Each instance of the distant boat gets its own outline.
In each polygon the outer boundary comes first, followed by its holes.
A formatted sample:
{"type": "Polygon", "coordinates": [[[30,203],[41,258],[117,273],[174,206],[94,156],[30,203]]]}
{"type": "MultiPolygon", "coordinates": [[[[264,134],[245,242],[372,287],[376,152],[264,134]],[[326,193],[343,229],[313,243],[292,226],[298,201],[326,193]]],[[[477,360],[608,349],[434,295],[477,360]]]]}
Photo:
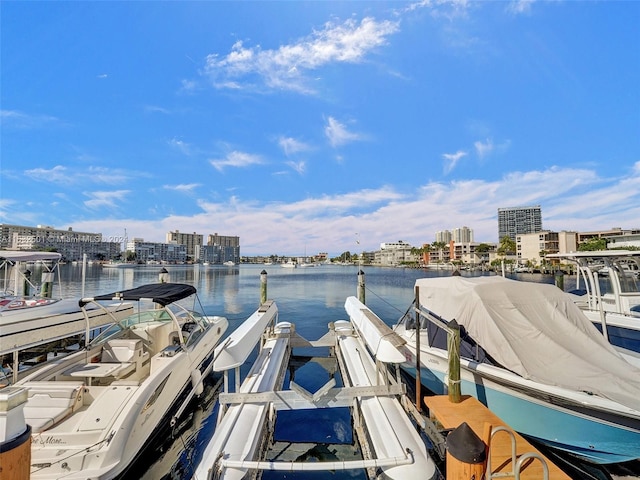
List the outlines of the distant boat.
{"type": "Polygon", "coordinates": [[[223,265],[228,266],[235,266],[235,262],[231,261],[225,261],[223,264],[223,265]]]}
{"type": "Polygon", "coordinates": [[[297,268],[297,265],[295,261],[289,260],[289,261],[281,263],[281,267],[286,268],[297,268]]]}
{"type": "Polygon", "coordinates": [[[129,262],[108,262],[103,264],[102,265],[103,268],[134,268],[138,266],[138,264],[129,262]]]}
{"type": "Polygon", "coordinates": [[[640,292],[637,281],[640,270],[640,251],[618,250],[607,250],[603,251],[589,251],[547,255],[548,258],[565,259],[577,265],[576,288],[568,293],[585,314],[613,345],[640,352],[640,292]]]}

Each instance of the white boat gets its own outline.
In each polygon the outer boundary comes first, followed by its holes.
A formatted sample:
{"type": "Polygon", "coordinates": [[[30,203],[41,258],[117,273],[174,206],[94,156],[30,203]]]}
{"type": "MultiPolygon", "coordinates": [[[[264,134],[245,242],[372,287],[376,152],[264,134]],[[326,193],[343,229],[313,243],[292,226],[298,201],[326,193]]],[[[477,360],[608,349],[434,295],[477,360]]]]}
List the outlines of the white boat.
{"type": "Polygon", "coordinates": [[[196,301],[196,289],[188,284],[160,283],[80,300],[83,310],[87,305],[113,300],[138,302],[137,312],[110,327],[79,352],[49,363],[15,384],[27,388],[28,400],[24,408],[25,421],[32,427],[31,479],[102,479],[125,478],[127,470],[143,449],[174,417],[178,418],[192,397],[202,392],[202,378],[209,373],[214,349],[229,324],[224,317],[207,317],[187,308],[185,303],[193,297],[196,301]]]}
{"type": "Polygon", "coordinates": [[[213,436],[207,445],[193,477],[199,479],[243,479],[267,470],[288,472],[313,471],[329,475],[337,470],[378,469],[380,478],[410,480],[440,478],[438,471],[415,427],[397,398],[405,393],[400,383],[391,383],[386,368],[387,363],[401,363],[405,357],[398,348],[403,341],[376,317],[362,312],[367,308],[351,296],[344,305],[352,321],[337,321],[329,334],[317,342],[309,342],[296,335],[293,323],[278,321],[278,310],[275,302],[267,301],[216,349],[214,370],[225,371],[225,392],[220,394],[219,419],[213,436]],[[277,413],[282,410],[327,408],[350,407],[362,434],[359,438],[363,458],[349,458],[332,461],[289,461],[285,458],[292,444],[288,441],[284,450],[269,450],[277,413]],[[345,384],[345,388],[336,388],[334,378],[313,394],[290,380],[288,390],[281,390],[291,350],[295,345],[312,346],[330,346],[336,349],[345,384]],[[228,371],[235,370],[236,383],[240,375],[240,368],[261,339],[260,350],[254,364],[241,385],[236,384],[235,393],[229,392],[228,371]]]}
{"type": "Polygon", "coordinates": [[[470,278],[450,277],[417,279],[415,286],[420,315],[420,335],[416,335],[415,321],[405,317],[394,330],[407,341],[407,361],[402,367],[414,375],[419,365],[421,383],[438,395],[447,391],[449,364],[445,326],[454,319],[461,327],[460,366],[461,392],[475,397],[515,430],[555,448],[597,463],[617,463],[640,458],[640,356],[634,352],[619,351],[609,344],[566,294],[553,285],[515,281],[496,276],[470,278]],[[416,358],[419,340],[419,364],[416,358]]]}
{"type": "Polygon", "coordinates": [[[575,302],[613,345],[640,352],[640,279],[637,274],[640,270],[640,251],[616,250],[607,250],[603,251],[590,251],[548,255],[548,257],[567,260],[577,265],[576,288],[569,293],[575,302]]]}
{"type": "Polygon", "coordinates": [[[297,264],[296,262],[292,260],[289,260],[286,262],[281,263],[281,267],[286,268],[297,268],[297,264]]]}
{"type": "Polygon", "coordinates": [[[236,265],[235,262],[231,261],[225,261],[223,264],[223,265],[228,266],[234,266],[236,265]]]}
{"type": "Polygon", "coordinates": [[[102,267],[105,268],[109,269],[114,268],[120,269],[129,268],[135,268],[139,266],[138,264],[130,262],[108,262],[102,264],[102,267]]]}
{"type": "MultiPolygon", "coordinates": [[[[55,341],[84,333],[86,329],[85,317],[78,303],[78,299],[64,298],[60,295],[54,295],[54,290],[59,289],[60,282],[58,265],[62,255],[54,252],[11,251],[0,251],[0,270],[3,274],[4,288],[0,298],[0,357],[4,363],[11,363],[15,381],[18,381],[18,353],[55,341]],[[32,278],[28,267],[34,264],[38,264],[43,269],[40,280],[32,278]]],[[[102,327],[133,312],[132,303],[112,302],[108,307],[109,314],[101,309],[87,309],[90,319],[90,329],[102,327]]]]}

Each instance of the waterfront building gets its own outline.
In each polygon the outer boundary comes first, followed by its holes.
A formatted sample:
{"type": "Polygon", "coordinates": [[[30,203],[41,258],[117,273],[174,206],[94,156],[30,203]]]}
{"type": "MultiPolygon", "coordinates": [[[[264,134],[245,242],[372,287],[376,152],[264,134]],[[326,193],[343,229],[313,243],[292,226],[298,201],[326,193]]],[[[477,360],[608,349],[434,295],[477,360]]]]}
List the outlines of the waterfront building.
{"type": "Polygon", "coordinates": [[[0,224],[1,249],[14,250],[49,250],[59,252],[65,261],[71,261],[82,260],[85,253],[90,260],[104,260],[118,258],[120,254],[122,239],[109,239],[114,241],[104,241],[101,233],[75,231],[71,228],[65,229],[57,229],[50,226],[26,226],[6,224],[0,224]]]}
{"type": "Polygon", "coordinates": [[[379,251],[375,252],[375,263],[379,265],[396,266],[406,263],[410,263],[417,262],[418,260],[417,256],[411,252],[413,247],[409,244],[401,240],[397,242],[391,242],[381,243],[379,251]]]}
{"type": "MultiPolygon", "coordinates": [[[[215,261],[212,263],[223,263],[231,261],[236,264],[240,263],[240,240],[238,236],[226,236],[215,233],[207,236],[207,247],[213,247],[205,250],[212,253],[219,261],[215,261]]],[[[200,255],[201,261],[207,261],[202,259],[202,254],[200,255]]]]}
{"type": "Polygon", "coordinates": [[[473,230],[465,226],[457,228],[454,228],[452,232],[452,239],[456,244],[469,243],[473,243],[474,239],[473,238],[473,230]]]}
{"type": "Polygon", "coordinates": [[[451,246],[452,252],[450,256],[451,260],[453,260],[464,265],[475,266],[489,263],[493,256],[495,257],[497,249],[497,244],[493,243],[463,242],[452,242],[451,246]],[[485,251],[476,251],[480,245],[488,245],[490,248],[485,251]]]}
{"type": "Polygon", "coordinates": [[[188,260],[192,260],[196,259],[196,248],[203,245],[203,235],[195,233],[182,233],[177,230],[166,234],[166,244],[174,243],[186,246],[187,258],[188,260]]]}
{"type": "Polygon", "coordinates": [[[444,231],[440,231],[436,232],[435,237],[435,242],[449,244],[453,239],[452,233],[448,230],[442,230],[444,231]]]}
{"type": "Polygon", "coordinates": [[[607,241],[607,246],[609,249],[616,248],[640,248],[640,230],[636,230],[636,233],[626,233],[621,235],[607,236],[605,237],[607,241]]]}
{"type": "Polygon", "coordinates": [[[174,243],[145,242],[143,239],[137,238],[127,244],[127,250],[134,252],[136,261],[140,263],[156,263],[183,264],[187,262],[187,248],[185,245],[174,243]]]}
{"type": "Polygon", "coordinates": [[[515,241],[517,236],[526,234],[535,233],[542,231],[542,225],[541,208],[538,204],[538,206],[498,208],[498,240],[500,241],[503,237],[507,236],[515,241]]]}
{"type": "MultiPolygon", "coordinates": [[[[618,243],[617,241],[618,237],[623,237],[631,235],[636,235],[640,234],[640,229],[624,229],[617,227],[607,230],[594,231],[586,232],[582,232],[578,233],[578,244],[580,244],[591,239],[596,238],[606,238],[608,243],[618,243]]],[[[625,240],[620,239],[621,243],[625,240]]]]}
{"type": "Polygon", "coordinates": [[[516,254],[518,263],[522,265],[537,266],[547,263],[546,255],[560,253],[559,233],[550,231],[541,231],[541,232],[519,235],[516,239],[516,254]]]}

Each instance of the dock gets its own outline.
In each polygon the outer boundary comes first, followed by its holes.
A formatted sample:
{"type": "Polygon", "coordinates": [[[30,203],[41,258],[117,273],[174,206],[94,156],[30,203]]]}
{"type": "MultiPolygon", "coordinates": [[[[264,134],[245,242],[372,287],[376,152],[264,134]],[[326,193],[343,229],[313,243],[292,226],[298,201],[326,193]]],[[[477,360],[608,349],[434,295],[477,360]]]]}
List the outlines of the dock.
{"type": "MultiPolygon", "coordinates": [[[[424,396],[424,401],[429,410],[431,418],[445,429],[454,429],[466,422],[476,435],[486,443],[489,435],[486,426],[511,428],[474,397],[464,395],[460,403],[452,403],[446,395],[424,396]]],[[[491,474],[497,477],[503,477],[514,470],[512,459],[512,437],[505,432],[495,432],[490,442],[491,474]]],[[[524,454],[532,453],[543,459],[548,469],[548,479],[553,480],[572,480],[569,476],[542,454],[530,443],[517,433],[513,432],[516,443],[516,459],[521,458],[524,454]]],[[[536,458],[523,462],[520,472],[520,479],[534,479],[538,480],[544,478],[544,465],[536,458]]]]}

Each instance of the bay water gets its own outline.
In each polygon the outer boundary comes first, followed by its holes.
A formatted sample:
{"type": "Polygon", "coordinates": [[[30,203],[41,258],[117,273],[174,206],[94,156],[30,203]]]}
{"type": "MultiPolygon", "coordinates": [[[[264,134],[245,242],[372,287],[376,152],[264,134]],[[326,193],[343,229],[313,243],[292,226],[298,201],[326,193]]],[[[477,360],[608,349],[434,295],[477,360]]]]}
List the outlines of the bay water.
{"type": "MultiPolygon", "coordinates": [[[[159,281],[162,267],[168,271],[170,282],[186,283],[196,287],[205,314],[225,316],[229,321],[228,335],[256,310],[260,302],[262,272],[267,274],[267,297],[278,304],[279,320],[294,323],[297,332],[308,340],[317,340],[327,332],[329,322],[349,319],[343,307],[347,296],[357,296],[358,271],[364,271],[366,304],[390,327],[410,308],[414,296],[413,287],[416,279],[428,276],[450,276],[451,270],[418,269],[365,266],[322,265],[304,268],[283,268],[279,265],[204,266],[200,265],[166,266],[142,266],[134,268],[104,268],[98,264],[87,265],[84,271],[80,264],[60,265],[60,291],[53,291],[69,298],[109,293],[159,281]]],[[[163,433],[161,441],[154,442],[132,469],[132,477],[148,480],[189,479],[214,431],[218,409],[216,383],[220,377],[213,374],[208,379],[204,393],[188,412],[181,423],[163,433]]],[[[300,452],[301,457],[317,461],[330,460],[342,444],[348,447],[352,442],[348,411],[331,416],[320,416],[315,421],[313,432],[293,415],[289,416],[278,427],[285,440],[316,443],[307,452],[300,452]]],[[[296,383],[314,392],[328,380],[328,373],[317,364],[309,361],[296,370],[296,383]]],[[[328,474],[308,472],[303,474],[266,472],[263,479],[280,478],[319,479],[328,474]]],[[[526,281],[554,283],[553,275],[529,274],[512,274],[512,278],[526,281]]],[[[363,472],[332,472],[331,479],[366,478],[363,472]]],[[[565,276],[565,290],[573,288],[576,278],[565,276]]],[[[593,478],[613,478],[604,473],[593,478]]],[[[463,272],[464,276],[482,274],[463,272]]]]}

